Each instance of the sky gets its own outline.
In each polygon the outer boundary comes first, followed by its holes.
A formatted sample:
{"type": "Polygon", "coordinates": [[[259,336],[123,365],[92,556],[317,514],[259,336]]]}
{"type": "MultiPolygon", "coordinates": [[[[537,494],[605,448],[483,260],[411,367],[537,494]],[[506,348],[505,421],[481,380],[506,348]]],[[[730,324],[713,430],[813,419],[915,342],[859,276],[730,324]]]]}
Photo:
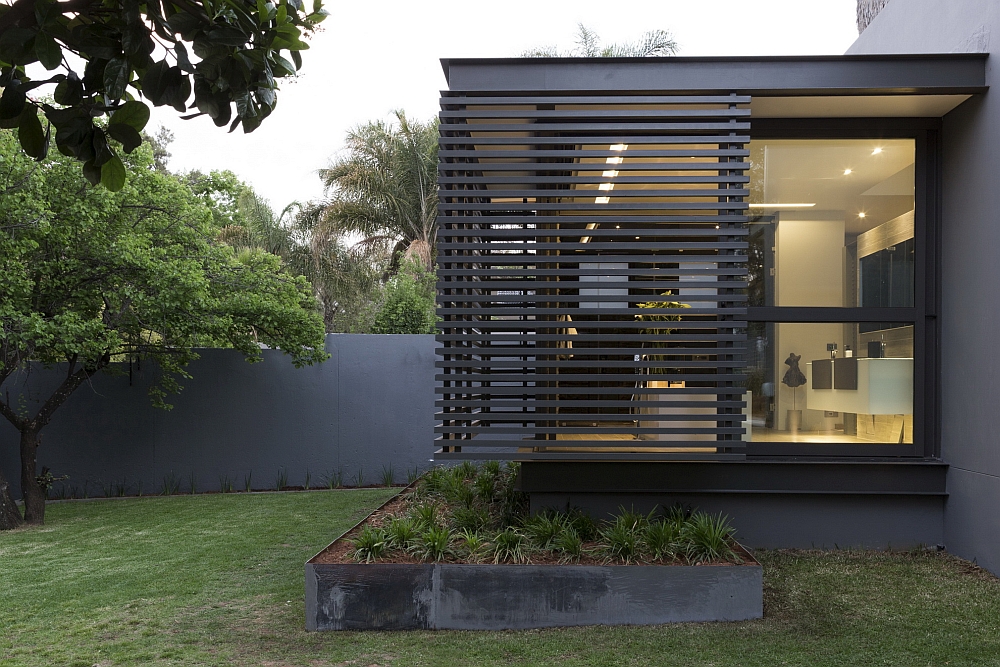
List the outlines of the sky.
{"type": "Polygon", "coordinates": [[[668,29],[680,45],[680,56],[789,55],[843,54],[856,38],[855,0],[618,0],[614,2],[585,0],[469,0],[439,5],[415,2],[326,0],[330,15],[304,55],[299,77],[282,83],[276,109],[254,133],[244,135],[240,129],[230,134],[204,117],[183,121],[169,106],[154,109],[148,130],[163,125],[174,133],[169,167],[174,171],[227,169],[233,171],[280,210],[293,201],[303,202],[323,196],[323,188],[317,174],[342,148],[347,130],[370,120],[387,119],[394,109],[403,109],[410,118],[428,120],[438,112],[439,93],[446,85],[439,58],[484,57],[513,57],[529,48],[552,44],[563,50],[572,49],[579,21],[598,34],[604,43],[634,40],[647,30],[668,29]]]}

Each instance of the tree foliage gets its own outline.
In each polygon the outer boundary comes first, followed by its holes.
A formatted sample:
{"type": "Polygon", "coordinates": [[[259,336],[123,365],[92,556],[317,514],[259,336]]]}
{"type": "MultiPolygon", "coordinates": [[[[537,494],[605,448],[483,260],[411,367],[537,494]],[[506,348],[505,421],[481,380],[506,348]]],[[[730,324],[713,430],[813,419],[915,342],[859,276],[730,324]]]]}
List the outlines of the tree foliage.
{"type": "Polygon", "coordinates": [[[423,334],[434,333],[436,320],[435,307],[436,290],[435,285],[436,277],[433,271],[428,271],[418,261],[411,260],[403,264],[402,270],[388,281],[381,300],[376,306],[371,333],[382,334],[423,334]]]}
{"type": "Polygon", "coordinates": [[[27,155],[38,160],[45,159],[53,129],[58,150],[82,163],[85,177],[114,191],[125,186],[125,167],[120,152],[129,153],[138,148],[150,112],[147,104],[172,106],[180,113],[196,110],[184,119],[206,114],[218,125],[251,132],[275,109],[277,80],[293,75],[301,65],[300,51],[308,48],[306,40],[326,16],[321,0],[312,0],[311,12],[296,0],[14,0],[0,7],[0,127],[16,129],[20,146],[27,155]],[[25,67],[37,62],[48,72],[44,78],[30,79],[25,67]],[[51,95],[52,103],[39,95],[51,95]]]}
{"type": "Polygon", "coordinates": [[[596,32],[579,22],[575,48],[564,52],[556,46],[544,46],[532,48],[520,53],[523,57],[658,57],[676,55],[679,50],[678,44],[669,31],[659,29],[643,33],[638,40],[606,45],[602,45],[600,38],[596,32]]]}
{"type": "Polygon", "coordinates": [[[375,249],[381,247],[395,257],[406,255],[420,260],[428,270],[433,265],[438,197],[437,191],[438,131],[437,121],[426,123],[410,121],[402,111],[395,111],[396,124],[376,121],[361,125],[349,132],[345,152],[319,173],[327,190],[328,201],[325,212],[319,224],[327,229],[325,233],[339,236],[360,235],[360,244],[375,249]]]}
{"type": "Polygon", "coordinates": [[[65,364],[65,380],[30,414],[5,394],[0,397],[0,413],[21,432],[22,476],[26,520],[40,522],[44,514],[44,495],[37,483],[34,456],[40,431],[70,394],[95,373],[114,370],[117,362],[152,359],[161,372],[152,392],[153,402],[163,407],[167,392],[178,390],[188,362],[198,357],[193,348],[207,346],[236,348],[250,361],[261,359],[261,345],[282,349],[297,367],[325,359],[322,321],[307,281],[282,271],[280,258],[261,250],[239,253],[218,241],[210,210],[177,178],[154,170],[152,151],[144,146],[125,158],[130,175],[120,192],[86,186],[73,159],[54,152],[38,164],[23,156],[11,131],[0,131],[0,276],[0,384],[32,363],[65,364]]]}

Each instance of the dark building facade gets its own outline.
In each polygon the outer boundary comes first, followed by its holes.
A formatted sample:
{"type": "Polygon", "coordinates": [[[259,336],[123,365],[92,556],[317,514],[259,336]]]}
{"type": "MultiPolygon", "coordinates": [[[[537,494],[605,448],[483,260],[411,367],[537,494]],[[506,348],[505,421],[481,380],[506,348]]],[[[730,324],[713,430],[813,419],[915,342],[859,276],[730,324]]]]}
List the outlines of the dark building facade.
{"type": "Polygon", "coordinates": [[[930,54],[784,58],[550,59],[444,60],[449,89],[442,95],[439,231],[438,459],[499,458],[523,461],[522,485],[534,507],[576,505],[603,512],[626,504],[641,509],[681,502],[730,513],[747,543],[762,546],[902,546],[944,544],[949,462],[942,454],[942,218],[946,119],[987,93],[985,54],[930,54]]]}

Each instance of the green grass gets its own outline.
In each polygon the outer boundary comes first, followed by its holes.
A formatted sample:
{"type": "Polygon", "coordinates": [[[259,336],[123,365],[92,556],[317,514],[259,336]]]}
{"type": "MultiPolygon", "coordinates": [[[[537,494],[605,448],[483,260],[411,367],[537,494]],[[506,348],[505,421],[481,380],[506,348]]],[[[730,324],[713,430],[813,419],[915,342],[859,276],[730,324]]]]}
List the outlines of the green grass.
{"type": "Polygon", "coordinates": [[[278,494],[186,496],[60,503],[50,505],[47,526],[0,534],[0,665],[102,665],[362,665],[680,665],[684,666],[863,665],[1000,665],[1000,582],[961,560],[932,554],[764,552],[766,617],[755,622],[630,628],[578,628],[521,632],[306,633],[303,629],[303,561],[392,494],[389,489],[278,494]]]}

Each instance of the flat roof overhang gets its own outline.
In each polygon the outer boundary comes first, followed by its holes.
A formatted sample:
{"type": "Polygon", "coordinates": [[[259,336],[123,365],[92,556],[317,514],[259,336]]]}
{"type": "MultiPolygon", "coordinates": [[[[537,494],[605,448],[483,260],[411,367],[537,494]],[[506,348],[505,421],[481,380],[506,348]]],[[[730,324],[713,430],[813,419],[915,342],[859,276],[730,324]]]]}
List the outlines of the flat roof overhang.
{"type": "Polygon", "coordinates": [[[590,92],[716,94],[723,91],[751,95],[753,117],[941,117],[974,94],[986,92],[986,53],[821,56],[616,58],[549,58],[441,59],[450,90],[474,94],[506,92],[519,94],[564,92],[576,94],[590,92]]]}

